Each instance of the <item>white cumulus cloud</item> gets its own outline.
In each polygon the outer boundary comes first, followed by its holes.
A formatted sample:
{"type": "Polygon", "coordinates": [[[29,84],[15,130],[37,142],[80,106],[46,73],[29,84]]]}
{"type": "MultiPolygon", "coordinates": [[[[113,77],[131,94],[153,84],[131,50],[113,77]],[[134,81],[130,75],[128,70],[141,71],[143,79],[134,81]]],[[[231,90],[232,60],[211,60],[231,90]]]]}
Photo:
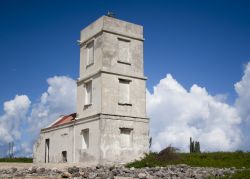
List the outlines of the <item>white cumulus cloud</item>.
{"type": "Polygon", "coordinates": [[[31,156],[32,150],[32,146],[41,129],[45,127],[50,123],[55,120],[61,115],[63,115],[71,113],[76,112],[76,84],[74,80],[69,77],[65,76],[55,76],[47,79],[48,84],[48,88],[46,92],[42,93],[38,101],[31,105],[31,101],[29,100],[28,96],[24,95],[16,95],[14,99],[4,102],[4,114],[0,118],[0,150],[2,150],[1,155],[6,155],[8,148],[8,142],[14,142],[15,154],[19,156],[31,156]]]}
{"type": "Polygon", "coordinates": [[[250,134],[249,130],[250,126],[250,63],[249,61],[245,67],[244,74],[241,80],[234,85],[235,87],[236,92],[238,96],[235,102],[236,109],[237,109],[242,119],[241,129],[243,133],[244,137],[242,147],[248,150],[250,150],[250,134]]]}
{"type": "Polygon", "coordinates": [[[236,100],[236,105],[237,109],[242,117],[243,120],[249,123],[250,123],[250,61],[246,66],[244,72],[244,74],[241,80],[235,84],[235,89],[238,95],[238,97],[236,100]]]}
{"type": "Polygon", "coordinates": [[[239,126],[241,119],[236,109],[223,101],[217,96],[213,96],[208,93],[206,89],[194,84],[188,91],[169,74],[164,78],[154,88],[153,93],[147,92],[147,110],[151,123],[151,133],[153,140],[152,150],[158,151],[171,144],[171,145],[179,148],[183,151],[188,151],[189,147],[189,138],[191,137],[201,142],[201,150],[212,151],[219,151],[237,150],[242,140],[242,135],[239,126]]]}
{"type": "Polygon", "coordinates": [[[49,86],[48,87],[47,91],[42,94],[39,101],[36,103],[32,105],[32,108],[31,113],[29,117],[29,121],[31,125],[31,130],[34,131],[38,131],[42,128],[46,126],[50,123],[55,120],[61,115],[65,115],[71,113],[76,112],[76,81],[66,76],[55,76],[53,77],[48,79],[47,81],[49,86]]]}
{"type": "MultiPolygon", "coordinates": [[[[189,147],[189,136],[201,142],[201,150],[206,151],[227,151],[241,149],[244,147],[249,150],[250,145],[244,145],[244,143],[250,143],[250,141],[248,129],[250,125],[250,63],[248,63],[245,68],[244,74],[241,80],[235,84],[235,90],[238,95],[234,105],[226,104],[226,95],[220,94],[213,96],[204,88],[194,84],[190,89],[186,89],[176,80],[169,74],[155,86],[152,93],[147,90],[147,112],[150,119],[150,132],[153,139],[152,150],[158,151],[171,144],[171,145],[179,148],[183,151],[188,151],[189,147]]],[[[5,144],[14,141],[16,150],[21,155],[31,156],[32,150],[32,146],[41,128],[45,127],[61,115],[68,114],[76,111],[76,84],[74,80],[66,76],[55,76],[47,79],[48,87],[46,91],[40,95],[40,99],[32,104],[27,95],[16,95],[15,98],[4,103],[4,114],[0,116],[0,148],[7,149],[5,144]]]]}
{"type": "Polygon", "coordinates": [[[14,99],[4,102],[4,113],[0,118],[0,144],[11,142],[15,140],[16,140],[20,139],[21,135],[20,128],[20,123],[22,123],[25,118],[31,103],[27,95],[16,95],[14,99]]]}

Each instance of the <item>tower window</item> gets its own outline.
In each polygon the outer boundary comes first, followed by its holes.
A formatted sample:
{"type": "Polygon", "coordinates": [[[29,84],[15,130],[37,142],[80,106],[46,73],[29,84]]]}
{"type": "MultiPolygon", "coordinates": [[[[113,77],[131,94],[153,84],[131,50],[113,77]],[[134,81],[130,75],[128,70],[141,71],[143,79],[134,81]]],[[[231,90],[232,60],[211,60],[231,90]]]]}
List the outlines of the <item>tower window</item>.
{"type": "Polygon", "coordinates": [[[91,42],[87,44],[86,49],[87,47],[87,63],[86,66],[87,64],[86,68],[87,67],[93,64],[94,62],[94,40],[92,41],[91,42]]]}
{"type": "Polygon", "coordinates": [[[130,128],[120,128],[120,146],[123,148],[127,148],[132,146],[132,130],[134,129],[130,128]]]}
{"type": "Polygon", "coordinates": [[[123,39],[118,38],[119,49],[118,53],[119,51],[118,55],[119,54],[118,58],[118,62],[128,64],[130,64],[130,49],[129,51],[130,42],[129,40],[123,39]]]}
{"type": "Polygon", "coordinates": [[[119,100],[118,104],[122,105],[126,105],[130,104],[130,82],[131,82],[130,80],[120,79],[119,80],[119,100]]]}
{"type": "Polygon", "coordinates": [[[85,105],[91,105],[92,103],[92,81],[88,81],[90,82],[85,83],[85,105]]]}
{"type": "Polygon", "coordinates": [[[82,149],[88,149],[89,147],[89,129],[85,129],[81,131],[82,141],[82,149]]]}

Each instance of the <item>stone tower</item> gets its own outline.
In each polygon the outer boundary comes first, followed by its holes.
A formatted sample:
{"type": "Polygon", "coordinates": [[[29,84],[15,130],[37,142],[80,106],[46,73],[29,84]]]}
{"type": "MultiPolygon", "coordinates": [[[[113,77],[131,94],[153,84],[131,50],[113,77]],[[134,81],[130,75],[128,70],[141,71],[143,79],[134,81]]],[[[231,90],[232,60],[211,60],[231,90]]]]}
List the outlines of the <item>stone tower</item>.
{"type": "Polygon", "coordinates": [[[98,164],[104,164],[125,163],[139,158],[149,151],[149,120],[146,115],[146,78],[144,77],[143,62],[143,27],[138,25],[107,16],[103,16],[82,30],[80,36],[80,75],[77,81],[77,113],[66,116],[57,120],[46,128],[42,129],[40,137],[34,147],[34,162],[82,162],[98,164]]]}
{"type": "Polygon", "coordinates": [[[91,24],[81,31],[80,44],[80,77],[77,83],[77,111],[78,119],[86,119],[89,124],[89,148],[91,148],[91,142],[93,147],[88,153],[94,152],[94,147],[97,154],[91,154],[98,158],[101,163],[118,162],[125,162],[133,160],[148,152],[149,148],[149,121],[146,115],[146,88],[145,84],[146,80],[143,67],[143,27],[139,25],[134,24],[106,16],[103,16],[91,24]]]}

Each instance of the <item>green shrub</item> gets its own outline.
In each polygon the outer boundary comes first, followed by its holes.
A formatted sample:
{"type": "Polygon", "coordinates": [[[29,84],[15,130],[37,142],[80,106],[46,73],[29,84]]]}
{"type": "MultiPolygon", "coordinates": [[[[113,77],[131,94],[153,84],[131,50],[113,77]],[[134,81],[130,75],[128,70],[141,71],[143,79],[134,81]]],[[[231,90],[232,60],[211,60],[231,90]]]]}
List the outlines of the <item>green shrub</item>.
{"type": "Polygon", "coordinates": [[[173,147],[170,146],[166,148],[159,152],[159,154],[157,154],[156,159],[162,161],[176,161],[180,160],[180,155],[176,152],[180,149],[173,147]]]}

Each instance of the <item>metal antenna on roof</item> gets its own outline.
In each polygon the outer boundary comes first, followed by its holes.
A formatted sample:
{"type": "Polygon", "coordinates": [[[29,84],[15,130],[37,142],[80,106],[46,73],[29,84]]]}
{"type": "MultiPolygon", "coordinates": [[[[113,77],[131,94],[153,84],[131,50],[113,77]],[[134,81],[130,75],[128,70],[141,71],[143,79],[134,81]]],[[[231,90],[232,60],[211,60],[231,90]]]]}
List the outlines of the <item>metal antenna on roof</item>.
{"type": "Polygon", "coordinates": [[[110,11],[108,11],[107,16],[110,17],[115,18],[115,13],[114,13],[110,11]]]}

